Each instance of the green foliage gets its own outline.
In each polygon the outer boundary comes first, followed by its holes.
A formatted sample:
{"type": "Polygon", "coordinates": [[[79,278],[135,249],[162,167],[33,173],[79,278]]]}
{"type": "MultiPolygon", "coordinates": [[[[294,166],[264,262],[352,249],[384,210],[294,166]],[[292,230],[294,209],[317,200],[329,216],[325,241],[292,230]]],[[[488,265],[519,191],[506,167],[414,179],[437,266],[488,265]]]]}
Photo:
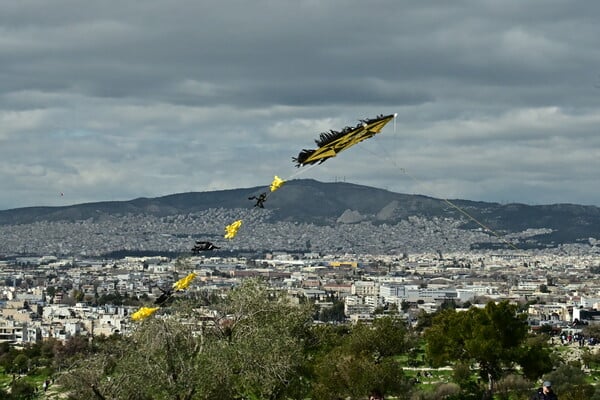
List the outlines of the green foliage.
{"type": "Polygon", "coordinates": [[[519,363],[522,367],[522,372],[524,377],[532,381],[538,378],[544,374],[551,371],[554,365],[554,362],[551,356],[547,343],[547,336],[541,335],[542,336],[531,337],[526,339],[520,349],[515,361],[519,363]]]}
{"type": "Polygon", "coordinates": [[[457,307],[456,303],[454,299],[449,299],[451,300],[445,299],[440,306],[440,310],[449,309],[456,309],[457,307]]]}
{"type": "Polygon", "coordinates": [[[404,373],[400,364],[395,360],[388,358],[376,363],[374,359],[365,354],[348,354],[341,348],[337,348],[325,359],[318,364],[316,371],[316,378],[313,388],[313,399],[345,398],[358,399],[365,398],[372,390],[377,389],[384,393],[391,395],[410,394],[412,384],[404,373]]]}
{"type": "Polygon", "coordinates": [[[334,325],[327,324],[323,325],[318,325],[312,326],[309,332],[310,335],[306,343],[309,351],[314,354],[325,354],[342,344],[345,338],[351,332],[351,326],[346,324],[340,325],[334,325]]]}
{"type": "Polygon", "coordinates": [[[226,298],[213,306],[217,313],[208,317],[192,304],[178,303],[174,305],[169,318],[158,316],[141,322],[131,337],[112,343],[100,343],[101,351],[85,360],[79,361],[61,381],[77,398],[94,398],[100,393],[104,398],[152,399],[178,399],[249,398],[272,399],[285,398],[290,391],[303,386],[296,381],[302,376],[299,372],[304,366],[304,342],[309,336],[307,332],[312,311],[311,307],[294,305],[287,298],[270,291],[266,285],[256,280],[247,280],[242,286],[231,291],[226,298]]]}
{"type": "Polygon", "coordinates": [[[0,342],[0,356],[4,354],[9,352],[11,348],[9,343],[7,342],[0,342]]]}
{"type": "Polygon", "coordinates": [[[334,337],[338,345],[331,346],[332,341],[328,342],[325,346],[329,345],[330,351],[321,353],[315,364],[313,383],[313,399],[349,398],[353,399],[364,398],[373,390],[377,390],[388,395],[406,395],[411,392],[412,381],[405,375],[401,365],[396,356],[407,352],[411,343],[408,339],[406,328],[403,322],[397,319],[389,317],[383,317],[377,319],[370,325],[360,323],[354,326],[342,336],[334,337]]]}
{"type": "Polygon", "coordinates": [[[405,313],[406,312],[411,308],[410,303],[403,299],[400,307],[401,311],[405,313]]]}
{"type": "Polygon", "coordinates": [[[323,308],[319,311],[319,315],[318,320],[325,322],[342,322],[345,320],[344,307],[344,302],[337,299],[334,299],[332,307],[323,308]]]}
{"type": "Polygon", "coordinates": [[[346,339],[345,344],[348,353],[356,354],[361,353],[371,356],[377,363],[384,358],[402,354],[407,351],[408,346],[404,322],[398,319],[387,317],[375,319],[372,324],[359,323],[354,326],[350,334],[346,339]]]}
{"type": "Polygon", "coordinates": [[[472,387],[474,382],[473,375],[470,367],[467,363],[461,362],[457,362],[453,367],[453,372],[452,376],[454,382],[460,386],[462,390],[467,390],[472,387]]]}
{"type": "Polygon", "coordinates": [[[35,386],[29,383],[22,380],[15,380],[10,387],[10,394],[7,394],[7,397],[2,397],[3,399],[5,398],[8,400],[23,400],[34,399],[36,396],[35,390],[35,386]]]}
{"type": "Polygon", "coordinates": [[[520,375],[516,374],[510,374],[500,379],[497,383],[495,392],[497,400],[529,399],[532,396],[533,383],[520,375]]]}
{"type": "Polygon", "coordinates": [[[0,367],[1,367],[8,373],[12,373],[14,369],[13,366],[13,362],[18,353],[15,349],[10,349],[10,350],[0,355],[0,367]]]}
{"type": "Polygon", "coordinates": [[[123,296],[118,292],[113,293],[100,295],[97,301],[98,305],[110,304],[115,305],[122,305],[124,301],[124,300],[123,296]]]}
{"type": "Polygon", "coordinates": [[[424,310],[420,310],[418,315],[417,316],[417,320],[416,331],[419,332],[424,332],[427,328],[432,327],[435,316],[439,313],[428,313],[424,310]]]}
{"type": "Polygon", "coordinates": [[[543,378],[544,380],[548,380],[552,382],[553,389],[561,400],[586,400],[592,398],[595,392],[594,386],[588,383],[587,384],[585,373],[581,370],[580,366],[562,364],[555,370],[547,374],[543,378]]]}
{"type": "Polygon", "coordinates": [[[592,352],[589,347],[585,347],[581,355],[581,359],[583,363],[586,368],[598,368],[600,365],[600,353],[598,352],[592,352]]]}
{"type": "Polygon", "coordinates": [[[29,359],[25,354],[21,353],[22,354],[19,354],[13,359],[12,372],[21,373],[23,373],[27,372],[28,366],[30,360],[29,359]]]}
{"type": "Polygon", "coordinates": [[[545,325],[540,326],[540,330],[539,328],[538,333],[548,335],[552,334],[553,330],[553,329],[552,325],[548,324],[543,324],[545,325]]]}
{"type": "Polygon", "coordinates": [[[591,337],[595,337],[596,339],[600,339],[600,324],[591,324],[584,326],[582,330],[583,335],[588,338],[591,337]]]}
{"type": "MultiPolygon", "coordinates": [[[[482,382],[488,381],[496,387],[496,400],[528,398],[535,386],[532,382],[547,372],[546,378],[554,381],[561,400],[600,397],[582,377],[578,366],[559,366],[560,377],[549,371],[557,366],[560,358],[551,356],[545,335],[529,336],[527,326],[516,306],[508,303],[490,303],[483,309],[473,307],[464,312],[449,308],[431,315],[421,314],[418,321],[424,335],[416,337],[397,316],[380,316],[371,323],[345,324],[312,324],[314,312],[311,302],[292,302],[285,294],[275,291],[259,280],[247,280],[240,286],[221,295],[195,292],[194,297],[179,299],[153,316],[137,324],[132,336],[95,337],[93,342],[83,337],[73,337],[64,343],[49,340],[17,350],[0,344],[0,365],[8,372],[22,370],[47,376],[56,368],[63,372],[57,379],[73,399],[108,399],[157,400],[161,399],[198,400],[219,398],[234,399],[364,399],[375,388],[389,397],[401,399],[482,399],[486,390],[482,382]],[[437,367],[452,364],[453,371],[434,371],[434,376],[418,387],[413,379],[416,373],[402,368],[417,365],[437,367]]],[[[585,351],[581,360],[589,364],[597,363],[597,356],[585,351]]]]}
{"type": "Polygon", "coordinates": [[[484,309],[473,307],[464,312],[447,309],[440,312],[434,317],[432,324],[425,332],[424,336],[427,343],[427,356],[433,366],[440,366],[456,361],[466,363],[476,362],[479,368],[479,373],[482,379],[489,382],[489,390],[493,391],[493,384],[505,373],[506,369],[516,362],[522,366],[529,376],[537,376],[546,371],[550,363],[544,364],[548,359],[548,349],[540,343],[526,344],[525,341],[528,335],[528,328],[525,321],[525,314],[517,314],[517,306],[504,302],[497,303],[489,302],[484,309]]]}
{"type": "MultiPolygon", "coordinates": [[[[432,391],[422,392],[417,393],[411,397],[411,400],[433,400],[444,399],[448,400],[452,399],[461,400],[470,400],[471,397],[462,392],[459,386],[453,383],[440,383],[435,386],[432,391]]],[[[473,400],[480,400],[482,396],[478,396],[480,397],[473,398],[473,400]]]]}

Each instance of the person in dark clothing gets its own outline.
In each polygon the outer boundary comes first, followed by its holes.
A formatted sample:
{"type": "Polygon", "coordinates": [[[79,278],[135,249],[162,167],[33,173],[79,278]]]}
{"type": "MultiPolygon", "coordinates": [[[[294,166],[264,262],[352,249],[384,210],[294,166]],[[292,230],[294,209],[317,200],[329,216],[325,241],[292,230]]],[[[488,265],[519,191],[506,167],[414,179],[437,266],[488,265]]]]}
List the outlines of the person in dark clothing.
{"type": "Polygon", "coordinates": [[[534,396],[532,396],[532,400],[558,400],[558,399],[557,395],[553,392],[551,382],[547,381],[543,382],[543,383],[541,388],[539,388],[534,396]]]}

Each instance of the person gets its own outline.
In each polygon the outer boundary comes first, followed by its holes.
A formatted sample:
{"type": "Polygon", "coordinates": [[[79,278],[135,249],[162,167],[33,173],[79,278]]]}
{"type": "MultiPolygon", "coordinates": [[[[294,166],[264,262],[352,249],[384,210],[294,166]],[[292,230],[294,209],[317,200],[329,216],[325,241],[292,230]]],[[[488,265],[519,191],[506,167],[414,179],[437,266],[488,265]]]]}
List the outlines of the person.
{"type": "Polygon", "coordinates": [[[544,381],[541,388],[538,389],[536,393],[532,398],[532,400],[558,400],[557,396],[552,389],[552,385],[550,381],[544,381]]]}

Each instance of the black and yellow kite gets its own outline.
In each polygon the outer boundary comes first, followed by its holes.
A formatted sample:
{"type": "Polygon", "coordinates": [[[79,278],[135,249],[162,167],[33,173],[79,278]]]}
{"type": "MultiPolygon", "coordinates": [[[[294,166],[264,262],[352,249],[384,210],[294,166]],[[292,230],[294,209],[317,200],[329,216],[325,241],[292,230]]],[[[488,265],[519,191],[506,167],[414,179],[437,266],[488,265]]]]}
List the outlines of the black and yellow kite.
{"type": "Polygon", "coordinates": [[[186,290],[190,285],[197,275],[197,274],[193,272],[173,283],[172,287],[166,290],[160,289],[162,292],[161,296],[155,301],[156,307],[142,307],[131,315],[131,319],[135,321],[139,321],[148,318],[160,309],[160,305],[164,304],[168,300],[177,292],[186,290]]]}
{"type": "Polygon", "coordinates": [[[347,127],[340,131],[332,131],[321,133],[320,138],[314,141],[319,147],[313,150],[304,149],[292,160],[296,162],[296,167],[323,162],[327,159],[335,156],[340,152],[356,144],[373,136],[381,131],[385,125],[395,117],[395,113],[390,115],[381,115],[373,119],[363,120],[355,127],[347,127]]]}

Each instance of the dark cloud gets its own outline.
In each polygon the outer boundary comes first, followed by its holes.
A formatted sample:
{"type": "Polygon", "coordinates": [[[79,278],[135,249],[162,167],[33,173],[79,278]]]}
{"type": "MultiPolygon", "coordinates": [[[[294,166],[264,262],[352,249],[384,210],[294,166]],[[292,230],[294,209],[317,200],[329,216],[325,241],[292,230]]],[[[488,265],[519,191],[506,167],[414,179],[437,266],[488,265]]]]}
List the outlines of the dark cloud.
{"type": "Polygon", "coordinates": [[[194,190],[198,191],[269,184],[273,174],[331,180],[340,179],[399,191],[441,197],[493,201],[515,201],[534,204],[563,202],[600,205],[596,178],[599,167],[600,54],[596,49],[600,3],[585,0],[576,6],[562,1],[524,3],[520,1],[423,1],[416,3],[390,1],[299,1],[295,3],[267,1],[107,1],[85,4],[70,0],[47,3],[35,0],[5,3],[0,18],[0,188],[0,208],[133,198],[194,190]],[[302,148],[310,148],[320,132],[355,124],[360,119],[397,112],[398,118],[376,137],[306,173],[295,168],[291,160],[302,148]],[[61,190],[70,196],[56,197],[61,190]]]}

